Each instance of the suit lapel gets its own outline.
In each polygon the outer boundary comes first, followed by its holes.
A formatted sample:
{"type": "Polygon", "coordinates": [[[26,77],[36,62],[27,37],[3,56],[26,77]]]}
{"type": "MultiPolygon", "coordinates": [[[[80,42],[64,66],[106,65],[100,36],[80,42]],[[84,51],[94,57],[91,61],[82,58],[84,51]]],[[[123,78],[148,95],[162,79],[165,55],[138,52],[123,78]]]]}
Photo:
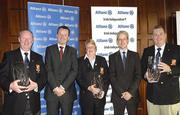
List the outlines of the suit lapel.
{"type": "Polygon", "coordinates": [[[58,45],[55,45],[53,48],[55,60],[58,62],[56,63],[61,63],[60,60],[60,54],[59,50],[58,45]]]}
{"type": "Polygon", "coordinates": [[[165,61],[169,59],[167,58],[173,54],[171,54],[171,50],[169,46],[169,45],[166,44],[162,57],[162,61],[165,62],[167,62],[165,61]]]}
{"type": "Polygon", "coordinates": [[[128,72],[128,69],[131,69],[132,65],[131,67],[132,63],[133,60],[134,62],[134,58],[131,52],[128,50],[127,53],[126,61],[125,66],[125,72],[128,72]]]}
{"type": "Polygon", "coordinates": [[[154,60],[155,54],[155,46],[152,46],[148,52],[147,59],[148,61],[149,56],[152,56],[154,60]]]}
{"type": "Polygon", "coordinates": [[[63,55],[62,62],[63,62],[67,59],[69,50],[69,47],[66,45],[63,55]]]}
{"type": "Polygon", "coordinates": [[[132,57],[130,52],[128,51],[127,50],[127,54],[125,66],[125,70],[126,72],[129,67],[131,63],[129,62],[133,59],[130,58],[132,57]]]}
{"type": "Polygon", "coordinates": [[[88,58],[87,58],[83,60],[85,61],[84,62],[86,66],[88,69],[88,70],[92,70],[93,69],[88,58]]]}
{"type": "Polygon", "coordinates": [[[34,58],[34,54],[31,50],[30,57],[30,61],[29,66],[32,67],[30,66],[34,65],[35,57],[34,58]]]}
{"type": "Polygon", "coordinates": [[[18,52],[14,54],[17,54],[13,56],[15,56],[14,61],[15,62],[19,63],[23,63],[23,59],[22,55],[20,51],[20,48],[18,48],[16,52],[18,52]]]}
{"type": "Polygon", "coordinates": [[[118,63],[117,64],[118,68],[120,68],[120,70],[124,71],[123,65],[122,58],[120,54],[120,53],[119,49],[118,52],[116,54],[115,60],[117,61],[114,61],[118,63]]]}
{"type": "Polygon", "coordinates": [[[95,58],[94,67],[95,71],[97,69],[98,71],[98,64],[97,66],[98,62],[97,57],[95,58]]]}

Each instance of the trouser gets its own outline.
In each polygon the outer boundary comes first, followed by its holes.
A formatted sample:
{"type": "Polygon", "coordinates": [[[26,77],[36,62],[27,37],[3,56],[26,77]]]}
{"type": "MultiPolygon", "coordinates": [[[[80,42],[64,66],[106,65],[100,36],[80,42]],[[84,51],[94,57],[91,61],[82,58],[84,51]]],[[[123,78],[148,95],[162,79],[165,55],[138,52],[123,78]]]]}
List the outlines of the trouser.
{"type": "Polygon", "coordinates": [[[167,105],[158,105],[154,104],[147,100],[147,105],[148,115],[178,115],[178,111],[180,110],[180,102],[175,104],[167,105]]]}

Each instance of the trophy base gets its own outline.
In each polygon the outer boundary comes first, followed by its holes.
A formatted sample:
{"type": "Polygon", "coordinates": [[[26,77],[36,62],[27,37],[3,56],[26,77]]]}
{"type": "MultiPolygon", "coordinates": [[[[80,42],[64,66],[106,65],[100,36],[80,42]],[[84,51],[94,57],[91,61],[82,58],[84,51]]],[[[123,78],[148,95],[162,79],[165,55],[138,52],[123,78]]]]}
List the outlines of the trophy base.
{"type": "Polygon", "coordinates": [[[149,80],[147,80],[151,83],[158,83],[159,82],[159,78],[149,78],[149,80]]]}
{"type": "Polygon", "coordinates": [[[25,86],[25,87],[29,85],[30,83],[29,82],[27,83],[18,82],[18,85],[21,86],[25,86]]]}

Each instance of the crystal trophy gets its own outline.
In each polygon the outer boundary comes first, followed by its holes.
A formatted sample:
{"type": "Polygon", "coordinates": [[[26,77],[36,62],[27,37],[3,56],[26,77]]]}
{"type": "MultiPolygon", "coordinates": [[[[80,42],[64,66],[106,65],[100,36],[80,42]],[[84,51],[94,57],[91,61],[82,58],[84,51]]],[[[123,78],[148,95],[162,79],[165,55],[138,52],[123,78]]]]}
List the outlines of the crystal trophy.
{"type": "Polygon", "coordinates": [[[158,65],[161,60],[160,56],[158,59],[154,58],[152,57],[154,56],[148,56],[148,66],[147,70],[148,74],[147,73],[150,82],[153,83],[154,83],[158,82],[161,74],[159,68],[158,70],[158,65]]]}
{"type": "Polygon", "coordinates": [[[93,79],[91,84],[93,84],[91,85],[95,84],[97,89],[98,87],[100,90],[98,94],[94,94],[94,97],[98,99],[102,99],[104,97],[103,84],[102,78],[103,80],[102,76],[104,73],[104,68],[101,67],[100,70],[99,74],[97,75],[94,73],[93,79]]]}
{"type": "Polygon", "coordinates": [[[20,80],[18,83],[18,85],[23,86],[28,86],[30,84],[29,79],[31,74],[29,70],[26,66],[27,65],[25,65],[22,63],[15,63],[17,64],[13,64],[12,69],[13,76],[14,80],[20,80]]]}

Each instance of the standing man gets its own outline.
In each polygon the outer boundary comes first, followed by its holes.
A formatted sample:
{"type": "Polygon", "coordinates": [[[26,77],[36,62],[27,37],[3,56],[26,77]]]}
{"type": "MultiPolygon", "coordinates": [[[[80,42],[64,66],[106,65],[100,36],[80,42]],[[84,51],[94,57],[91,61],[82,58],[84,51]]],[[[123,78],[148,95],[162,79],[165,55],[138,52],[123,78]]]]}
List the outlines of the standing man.
{"type": "Polygon", "coordinates": [[[139,94],[138,89],[141,77],[141,70],[140,61],[138,53],[130,51],[127,46],[128,44],[128,38],[129,40],[128,33],[125,31],[121,31],[117,33],[117,44],[119,47],[119,51],[118,51],[113,54],[109,56],[109,71],[112,88],[112,96],[111,100],[113,104],[114,110],[114,115],[124,115],[125,106],[127,109],[128,115],[137,115],[137,110],[139,99],[139,94]]]}
{"type": "Polygon", "coordinates": [[[48,75],[48,82],[47,86],[45,90],[45,98],[47,102],[47,111],[48,115],[59,115],[59,110],[61,107],[61,111],[63,115],[72,115],[73,103],[77,96],[76,97],[75,80],[77,75],[78,69],[77,57],[77,53],[76,49],[67,45],[68,39],[69,41],[70,30],[68,27],[64,26],[60,26],[57,30],[57,35],[56,35],[58,43],[51,46],[47,47],[46,51],[45,62],[47,67],[48,75]]]}
{"type": "Polygon", "coordinates": [[[142,72],[147,82],[147,103],[148,115],[177,115],[178,111],[180,108],[180,97],[179,80],[178,76],[180,75],[180,49],[177,45],[173,45],[166,43],[167,39],[167,37],[166,33],[164,29],[161,25],[157,25],[159,26],[155,26],[152,33],[153,33],[152,37],[154,42],[154,45],[144,49],[143,55],[141,61],[142,68],[142,72]],[[160,69],[161,76],[160,77],[159,82],[153,83],[149,78],[147,72],[146,74],[148,63],[148,57],[151,56],[156,57],[158,53],[158,49],[160,53],[161,61],[158,66],[158,69],[160,69]]]}
{"type": "Polygon", "coordinates": [[[85,42],[86,53],[85,56],[80,57],[78,61],[78,74],[77,81],[80,87],[80,101],[81,111],[82,115],[104,115],[104,106],[106,102],[106,96],[105,96],[107,92],[109,83],[108,82],[108,66],[106,61],[104,57],[98,56],[97,57],[96,52],[97,48],[95,43],[94,40],[90,39],[85,42]]]}
{"type": "Polygon", "coordinates": [[[40,115],[40,92],[43,88],[45,84],[47,79],[46,77],[46,73],[45,66],[43,62],[42,56],[32,51],[31,48],[34,40],[32,32],[28,30],[24,30],[19,33],[19,35],[18,39],[20,44],[20,48],[5,53],[4,56],[0,69],[0,84],[2,88],[4,91],[4,106],[3,115],[40,115]],[[29,77],[28,81],[27,85],[25,81],[24,83],[21,78],[19,79],[17,78],[21,76],[25,76],[27,78],[29,77]],[[24,65],[21,67],[25,67],[30,73],[30,75],[28,74],[30,76],[26,76],[27,74],[24,73],[24,68],[19,67],[22,65],[24,65]],[[16,72],[23,72],[20,74],[15,74],[14,70],[19,68],[19,71],[16,72]]]}

